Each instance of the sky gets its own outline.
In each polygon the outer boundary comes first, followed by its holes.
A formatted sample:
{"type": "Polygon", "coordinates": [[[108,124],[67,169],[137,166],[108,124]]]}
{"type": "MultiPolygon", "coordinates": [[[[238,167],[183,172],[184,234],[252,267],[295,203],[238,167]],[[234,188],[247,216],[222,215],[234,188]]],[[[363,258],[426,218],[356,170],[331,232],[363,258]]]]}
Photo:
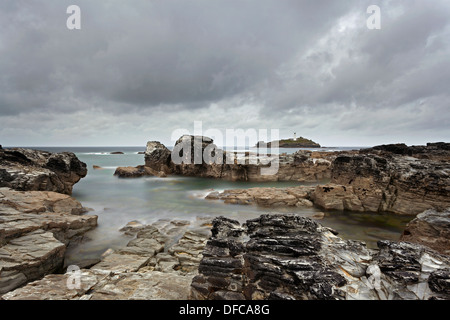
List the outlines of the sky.
{"type": "MultiPolygon", "coordinates": [[[[370,146],[389,143],[403,143],[414,145],[450,140],[450,1],[446,0],[269,0],[102,0],[1,0],[0,5],[0,145],[7,146],[139,146],[155,140],[171,146],[174,142],[173,134],[181,129],[194,134],[194,122],[201,122],[203,130],[216,130],[225,134],[226,130],[279,130],[279,138],[289,138],[295,133],[326,146],[370,146]],[[68,30],[67,21],[71,15],[66,9],[70,4],[80,7],[80,29],[68,30]],[[380,7],[380,29],[369,29],[366,21],[373,15],[366,10],[371,4],[380,7]]],[[[231,144],[223,139],[215,142],[221,146],[231,144]]]]}

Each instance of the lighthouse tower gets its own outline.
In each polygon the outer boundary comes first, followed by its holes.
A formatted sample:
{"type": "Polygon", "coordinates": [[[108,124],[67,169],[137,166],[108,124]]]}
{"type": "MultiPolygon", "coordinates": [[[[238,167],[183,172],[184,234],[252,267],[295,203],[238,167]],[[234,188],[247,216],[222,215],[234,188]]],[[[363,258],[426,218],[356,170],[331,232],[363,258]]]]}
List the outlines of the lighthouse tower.
{"type": "Polygon", "coordinates": [[[296,133],[297,132],[294,132],[293,139],[295,142],[297,140],[296,133]]]}

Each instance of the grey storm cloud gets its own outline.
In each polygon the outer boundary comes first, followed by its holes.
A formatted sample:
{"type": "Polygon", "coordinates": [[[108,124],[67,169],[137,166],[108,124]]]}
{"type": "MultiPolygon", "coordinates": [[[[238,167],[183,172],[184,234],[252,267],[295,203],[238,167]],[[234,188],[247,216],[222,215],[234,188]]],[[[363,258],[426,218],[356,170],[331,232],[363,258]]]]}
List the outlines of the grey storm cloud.
{"type": "MultiPolygon", "coordinates": [[[[48,131],[41,129],[41,138],[62,132],[71,125],[70,132],[94,119],[83,116],[90,113],[98,116],[107,113],[109,121],[127,121],[123,114],[130,115],[129,121],[137,120],[132,114],[148,116],[147,125],[164,128],[156,117],[165,112],[179,112],[183,120],[194,120],[198,117],[207,117],[209,108],[214,104],[231,113],[223,116],[224,126],[232,126],[236,121],[278,127],[287,131],[300,126],[310,133],[322,136],[359,130],[376,136],[384,125],[386,135],[394,130],[393,115],[401,117],[403,137],[416,130],[436,130],[429,137],[449,138],[450,91],[450,3],[445,0],[358,0],[344,1],[282,0],[208,0],[134,1],[42,0],[38,1],[8,0],[0,2],[0,135],[10,134],[13,125],[20,131],[19,119],[28,120],[40,112],[61,120],[61,128],[54,120],[35,124],[48,127],[48,131]],[[81,7],[82,29],[70,31],[66,27],[66,9],[71,3],[81,7]],[[382,30],[370,30],[366,27],[367,7],[372,4],[380,5],[382,17],[382,30]],[[242,118],[242,107],[248,104],[256,109],[242,118]]],[[[210,117],[223,118],[217,112],[210,117]]]]}

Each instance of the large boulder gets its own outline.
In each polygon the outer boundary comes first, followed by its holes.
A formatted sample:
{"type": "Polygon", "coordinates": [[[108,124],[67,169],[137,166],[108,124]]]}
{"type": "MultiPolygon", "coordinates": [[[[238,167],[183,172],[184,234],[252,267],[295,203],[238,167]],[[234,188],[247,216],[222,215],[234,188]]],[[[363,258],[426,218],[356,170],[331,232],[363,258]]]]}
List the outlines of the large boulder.
{"type": "Polygon", "coordinates": [[[54,153],[36,150],[20,148],[12,148],[10,149],[0,149],[0,187],[8,187],[16,190],[25,191],[52,191],[67,194],[71,194],[73,185],[86,176],[87,172],[86,164],[80,161],[75,154],[70,152],[54,153]]]}
{"type": "Polygon", "coordinates": [[[155,141],[148,141],[147,144],[145,153],[145,166],[154,170],[155,171],[159,172],[161,171],[167,173],[165,174],[171,173],[170,165],[171,161],[171,151],[159,142],[155,141]]]}

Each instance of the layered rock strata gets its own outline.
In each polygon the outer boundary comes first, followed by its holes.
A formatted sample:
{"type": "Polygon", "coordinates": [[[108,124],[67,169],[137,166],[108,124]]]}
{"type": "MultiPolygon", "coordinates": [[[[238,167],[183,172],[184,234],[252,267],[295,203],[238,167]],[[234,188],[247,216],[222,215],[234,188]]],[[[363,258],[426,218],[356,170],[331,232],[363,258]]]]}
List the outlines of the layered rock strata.
{"type": "Polygon", "coordinates": [[[97,225],[97,216],[87,215],[80,215],[86,211],[79,202],[67,195],[53,192],[41,191],[17,191],[6,188],[0,188],[0,294],[7,292],[26,283],[40,278],[61,268],[63,264],[66,247],[80,240],[86,232],[97,225]]]}
{"type": "Polygon", "coordinates": [[[23,299],[91,300],[184,300],[188,298],[192,278],[196,275],[204,247],[210,235],[210,220],[200,218],[193,222],[176,220],[161,220],[151,225],[143,225],[135,221],[130,223],[121,230],[133,238],[125,247],[115,250],[108,250],[101,261],[89,269],[82,269],[72,273],[48,275],[42,279],[3,295],[0,299],[9,300],[23,299]]]}
{"type": "Polygon", "coordinates": [[[368,250],[363,242],[344,240],[338,237],[330,230],[310,219],[292,215],[263,215],[256,219],[247,221],[243,226],[236,221],[221,217],[214,220],[211,238],[206,245],[199,268],[199,273],[191,283],[191,299],[244,299],[253,300],[268,299],[331,300],[424,299],[450,299],[450,258],[424,246],[403,242],[379,241],[379,250],[374,251],[368,250]]]}
{"type": "MultiPolygon", "coordinates": [[[[407,147],[402,145],[389,145],[363,150],[357,154],[351,153],[343,153],[331,155],[318,152],[308,152],[300,151],[293,155],[297,162],[302,161],[321,160],[320,155],[332,160],[330,168],[330,183],[316,186],[314,190],[309,192],[306,198],[317,206],[327,210],[345,210],[361,212],[387,212],[405,215],[416,215],[428,209],[434,209],[441,211],[450,206],[450,161],[443,159],[450,156],[450,152],[446,149],[448,144],[439,143],[426,146],[407,147]]],[[[209,199],[222,199],[230,203],[260,203],[256,201],[246,201],[251,198],[245,188],[238,190],[227,190],[221,194],[210,194],[209,199]]],[[[280,194],[287,194],[286,188],[280,188],[277,192],[270,188],[258,189],[259,194],[265,194],[267,200],[265,204],[273,203],[279,205],[284,203],[288,206],[293,205],[288,201],[277,201],[280,194]]],[[[305,172],[296,171],[292,176],[296,178],[308,176],[305,172]]],[[[291,165],[290,170],[299,170],[291,165]]]]}
{"type": "Polygon", "coordinates": [[[351,199],[355,202],[355,207],[359,207],[357,211],[378,212],[391,212],[399,214],[414,215],[431,208],[442,210],[450,206],[450,163],[446,162],[401,156],[393,154],[381,154],[365,153],[358,155],[346,155],[339,156],[333,161],[331,180],[332,186],[317,187],[316,196],[322,198],[320,203],[326,203],[329,197],[334,198],[332,193],[326,194],[324,187],[340,189],[335,185],[341,185],[343,190],[339,190],[342,198],[351,199]]]}
{"type": "Polygon", "coordinates": [[[313,203],[309,200],[312,191],[314,191],[315,187],[299,186],[300,187],[277,188],[260,188],[238,189],[226,190],[222,192],[212,192],[207,195],[205,199],[212,200],[222,200],[226,203],[233,204],[242,204],[246,205],[250,204],[254,204],[265,207],[269,207],[288,206],[292,207],[309,206],[313,206],[313,203]]]}

